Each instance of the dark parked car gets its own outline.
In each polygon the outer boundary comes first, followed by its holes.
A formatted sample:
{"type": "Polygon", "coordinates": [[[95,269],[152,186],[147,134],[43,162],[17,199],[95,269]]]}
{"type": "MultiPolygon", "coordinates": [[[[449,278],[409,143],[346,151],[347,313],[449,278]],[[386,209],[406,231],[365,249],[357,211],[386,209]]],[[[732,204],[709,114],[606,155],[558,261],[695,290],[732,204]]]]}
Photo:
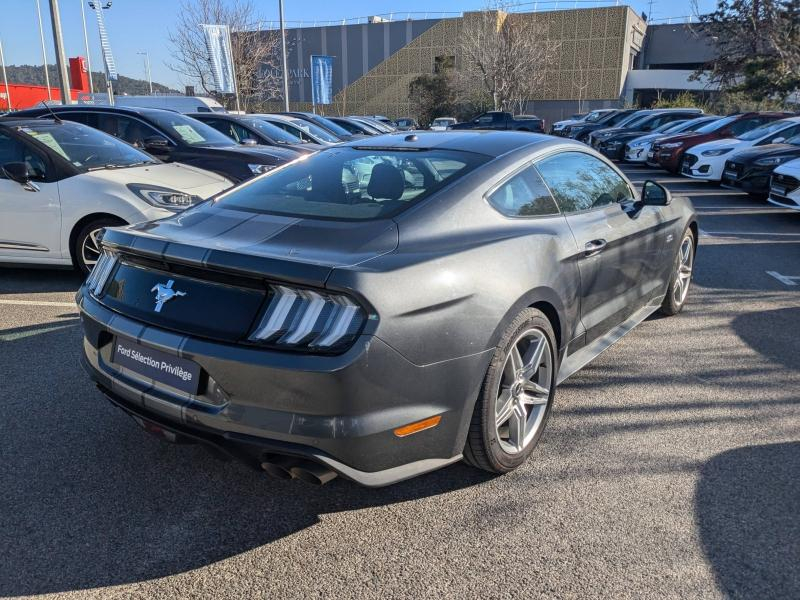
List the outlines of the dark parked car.
{"type": "Polygon", "coordinates": [[[331,118],[313,113],[300,111],[291,111],[276,113],[286,116],[294,117],[311,122],[328,131],[339,138],[346,141],[363,137],[363,134],[356,132],[352,132],[335,121],[331,118]]]}
{"type": "Polygon", "coordinates": [[[677,121],[695,118],[702,115],[703,111],[699,109],[665,109],[663,110],[641,111],[639,118],[618,126],[597,130],[590,135],[591,144],[603,154],[615,160],[622,160],[624,156],[625,143],[655,130],[662,126],[677,121]]]}
{"type": "Polygon", "coordinates": [[[629,120],[635,119],[634,115],[640,111],[640,109],[619,109],[607,113],[596,120],[592,122],[585,121],[563,127],[561,136],[572,138],[584,143],[588,142],[589,137],[592,132],[600,129],[619,126],[629,120]]]}
{"type": "Polygon", "coordinates": [[[649,165],[657,165],[672,173],[681,172],[682,162],[686,151],[699,144],[716,140],[735,137],[773,120],[786,118],[792,113],[774,112],[749,112],[726,116],[699,129],[695,132],[676,135],[660,140],[652,146],[652,156],[648,160],[649,165]]]}
{"type": "Polygon", "coordinates": [[[800,136],[796,136],[781,143],[758,146],[737,152],[734,157],[726,161],[721,182],[723,186],[741,190],[758,197],[766,198],[770,191],[770,180],[773,172],[777,166],[800,157],[800,136]]]}
{"type": "Polygon", "coordinates": [[[228,113],[212,113],[196,113],[187,115],[200,121],[212,127],[239,144],[246,144],[250,143],[269,146],[276,146],[291,149],[303,154],[307,154],[322,149],[324,146],[310,142],[306,142],[286,131],[254,115],[243,115],[228,113]]]}
{"type": "Polygon", "coordinates": [[[363,121],[348,117],[328,117],[334,122],[354,135],[371,136],[383,133],[381,130],[363,121]]]}
{"type": "Polygon", "coordinates": [[[473,119],[469,121],[457,123],[449,128],[452,130],[466,130],[470,129],[487,130],[511,130],[545,133],[545,125],[544,120],[534,115],[519,115],[515,116],[508,112],[498,111],[491,111],[479,115],[473,119]]]}
{"type": "Polygon", "coordinates": [[[298,158],[301,154],[289,148],[239,145],[216,130],[201,122],[177,112],[160,109],[134,108],[122,108],[106,106],[69,105],[31,109],[17,112],[18,116],[50,118],[54,112],[61,119],[82,123],[109,133],[166,162],[178,162],[215,172],[237,182],[242,181],[298,158]]]}
{"type": "Polygon", "coordinates": [[[395,122],[396,128],[400,131],[404,131],[420,129],[418,122],[412,118],[407,118],[398,118],[395,122]]]}
{"type": "Polygon", "coordinates": [[[641,193],[610,161],[584,145],[547,136],[509,132],[420,132],[380,136],[325,149],[186,211],[179,217],[105,232],[102,258],[79,294],[85,367],[105,395],[150,431],[167,439],[209,443],[275,476],[323,483],[338,474],[368,486],[386,485],[459,461],[496,473],[510,472],[526,460],[543,432],[558,384],[655,311],[677,314],[686,300],[694,262],[697,227],[691,203],[649,180],[641,193]]]}

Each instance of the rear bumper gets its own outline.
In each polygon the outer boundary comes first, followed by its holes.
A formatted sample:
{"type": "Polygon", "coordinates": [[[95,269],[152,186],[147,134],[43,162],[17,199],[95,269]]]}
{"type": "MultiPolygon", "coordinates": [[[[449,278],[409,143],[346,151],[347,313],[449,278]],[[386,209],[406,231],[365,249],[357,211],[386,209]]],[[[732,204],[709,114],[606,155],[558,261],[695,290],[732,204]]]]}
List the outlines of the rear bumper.
{"type": "Polygon", "coordinates": [[[475,375],[486,371],[490,351],[420,367],[412,363],[375,336],[362,336],[348,352],[335,356],[302,355],[193,338],[145,325],[112,312],[84,293],[78,296],[84,331],[84,366],[93,380],[113,402],[127,412],[159,424],[182,435],[214,446],[256,466],[264,453],[296,455],[320,462],[347,478],[371,487],[390,484],[443,466],[460,459],[480,381],[475,375]],[[199,363],[209,383],[224,391],[225,402],[211,404],[202,390],[195,397],[124,369],[111,361],[112,341],[119,335],[149,347],[199,363]],[[440,425],[403,438],[394,435],[395,428],[441,414],[440,425]]]}

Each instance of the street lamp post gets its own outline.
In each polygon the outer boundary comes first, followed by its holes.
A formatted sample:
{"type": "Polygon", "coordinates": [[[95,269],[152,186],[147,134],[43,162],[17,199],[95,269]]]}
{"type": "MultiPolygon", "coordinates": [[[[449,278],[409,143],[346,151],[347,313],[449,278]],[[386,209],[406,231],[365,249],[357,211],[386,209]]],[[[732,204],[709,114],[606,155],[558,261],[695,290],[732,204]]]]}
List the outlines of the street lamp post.
{"type": "Polygon", "coordinates": [[[148,51],[141,51],[136,53],[139,55],[143,55],[144,57],[146,73],[149,85],[149,92],[152,97],[153,93],[153,87],[151,73],[149,53],[148,51]]]}
{"type": "Polygon", "coordinates": [[[43,30],[43,26],[40,7],[40,1],[36,0],[36,7],[38,19],[40,37],[42,54],[43,66],[46,88],[47,86],[48,99],[52,101],[52,92],[50,84],[47,59],[44,35],[43,30]]]}
{"type": "Polygon", "coordinates": [[[285,31],[283,0],[279,0],[280,35],[281,37],[281,52],[282,62],[283,84],[284,108],[287,113],[290,109],[289,104],[288,77],[287,55],[285,31]]]}
{"type": "Polygon", "coordinates": [[[6,105],[8,110],[11,111],[11,97],[9,88],[3,51],[2,41],[0,39],[0,67],[2,67],[2,72],[6,97],[6,105]]]}
{"type": "Polygon", "coordinates": [[[88,73],[89,71],[89,82],[90,94],[94,94],[93,82],[90,52],[87,28],[85,16],[84,0],[78,0],[80,4],[83,28],[85,49],[88,73]]]}

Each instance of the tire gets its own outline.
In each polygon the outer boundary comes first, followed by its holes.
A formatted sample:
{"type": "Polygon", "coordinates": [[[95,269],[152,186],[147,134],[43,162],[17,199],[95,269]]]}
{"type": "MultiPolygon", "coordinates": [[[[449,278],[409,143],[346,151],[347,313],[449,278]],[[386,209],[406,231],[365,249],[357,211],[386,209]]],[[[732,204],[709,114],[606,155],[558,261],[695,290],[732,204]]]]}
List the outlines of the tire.
{"type": "Polygon", "coordinates": [[[97,233],[104,228],[125,225],[126,223],[120,219],[105,217],[88,222],[80,229],[75,237],[72,252],[73,263],[83,274],[88,275],[94,263],[99,257],[99,251],[96,246],[96,242],[93,242],[96,238],[97,233]]]}
{"type": "Polygon", "coordinates": [[[660,308],[660,313],[666,316],[672,316],[678,314],[682,309],[686,300],[691,282],[696,251],[696,242],[694,234],[691,229],[687,229],[683,235],[673,265],[672,273],[665,297],[660,308]]]}
{"type": "Polygon", "coordinates": [[[473,414],[463,455],[465,462],[476,468],[499,474],[510,472],[523,464],[535,447],[547,423],[555,394],[555,384],[558,367],[558,358],[552,325],[544,314],[536,309],[529,308],[522,311],[507,328],[495,350],[492,360],[487,370],[473,414]],[[543,340],[545,344],[538,359],[532,354],[543,340]],[[533,362],[538,362],[538,369],[532,369],[533,362]],[[502,406],[510,410],[500,410],[502,406]]]}

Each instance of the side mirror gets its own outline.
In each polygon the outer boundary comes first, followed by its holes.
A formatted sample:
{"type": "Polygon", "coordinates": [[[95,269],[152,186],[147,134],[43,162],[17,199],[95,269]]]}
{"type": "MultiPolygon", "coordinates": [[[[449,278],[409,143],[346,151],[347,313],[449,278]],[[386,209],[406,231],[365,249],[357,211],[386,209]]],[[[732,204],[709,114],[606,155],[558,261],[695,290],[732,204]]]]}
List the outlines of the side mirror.
{"type": "Polygon", "coordinates": [[[643,186],[641,197],[641,204],[644,206],[665,206],[671,204],[671,194],[665,187],[652,180],[646,180],[643,186]]]}
{"type": "Polygon", "coordinates": [[[152,136],[144,139],[144,149],[149,151],[158,152],[163,152],[167,149],[169,144],[168,140],[160,136],[152,136]]]}
{"type": "Polygon", "coordinates": [[[251,138],[245,138],[240,141],[241,146],[242,145],[249,146],[257,145],[258,143],[255,139],[251,138]]]}
{"type": "Polygon", "coordinates": [[[26,184],[32,179],[32,174],[29,170],[27,164],[22,162],[11,162],[3,165],[2,169],[6,177],[11,180],[22,185],[26,184]]]}
{"type": "Polygon", "coordinates": [[[773,139],[771,143],[774,144],[779,144],[785,142],[786,138],[784,137],[778,137],[774,139],[773,139]]]}

